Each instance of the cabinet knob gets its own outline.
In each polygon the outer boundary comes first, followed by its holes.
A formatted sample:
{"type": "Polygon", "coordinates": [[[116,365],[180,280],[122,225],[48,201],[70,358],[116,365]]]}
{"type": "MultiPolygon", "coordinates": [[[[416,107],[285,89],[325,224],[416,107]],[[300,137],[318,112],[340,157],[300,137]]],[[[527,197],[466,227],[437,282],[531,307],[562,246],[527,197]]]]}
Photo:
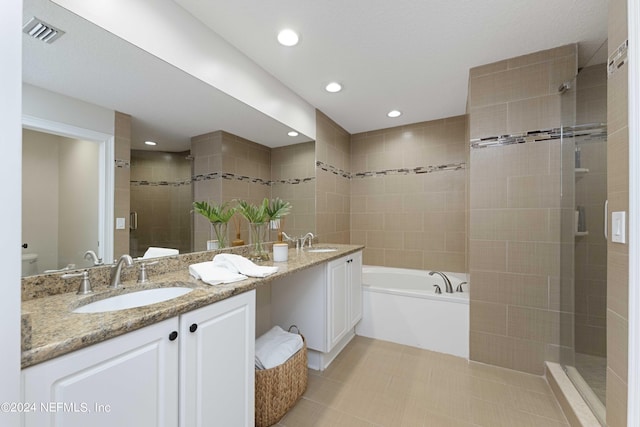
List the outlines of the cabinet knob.
{"type": "Polygon", "coordinates": [[[192,333],[196,331],[198,327],[199,326],[196,323],[192,324],[189,328],[190,332],[192,332],[192,333]]]}
{"type": "Polygon", "coordinates": [[[169,340],[172,341],[176,340],[178,336],[178,332],[176,331],[172,331],[169,335],[169,340]]]}
{"type": "Polygon", "coordinates": [[[26,243],[25,243],[21,245],[22,247],[22,248],[26,249],[28,248],[28,244],[26,243]]]}

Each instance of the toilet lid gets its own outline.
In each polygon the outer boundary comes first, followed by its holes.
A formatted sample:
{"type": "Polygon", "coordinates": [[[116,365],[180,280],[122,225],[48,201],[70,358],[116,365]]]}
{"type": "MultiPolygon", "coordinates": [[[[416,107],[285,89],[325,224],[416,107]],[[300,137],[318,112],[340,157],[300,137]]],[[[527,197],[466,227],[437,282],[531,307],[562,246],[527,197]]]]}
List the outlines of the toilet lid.
{"type": "Polygon", "coordinates": [[[30,261],[37,260],[38,258],[38,254],[34,253],[25,253],[27,254],[22,254],[22,261],[30,261]]]}

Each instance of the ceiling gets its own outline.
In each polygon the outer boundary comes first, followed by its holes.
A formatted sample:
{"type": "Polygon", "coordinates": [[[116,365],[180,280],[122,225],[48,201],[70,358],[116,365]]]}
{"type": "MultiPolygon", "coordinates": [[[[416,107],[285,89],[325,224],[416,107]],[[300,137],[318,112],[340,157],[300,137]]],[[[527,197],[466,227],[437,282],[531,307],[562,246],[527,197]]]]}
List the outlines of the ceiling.
{"type": "Polygon", "coordinates": [[[315,1],[283,0],[269,1],[247,0],[222,1],[174,0],[310,103],[352,133],[465,114],[469,68],[541,50],[578,42],[583,65],[607,39],[607,2],[602,0],[538,0],[534,1],[494,0],[319,0],[315,1]],[[286,26],[300,33],[300,44],[289,48],[278,45],[275,34],[286,26]],[[344,90],[336,94],[327,93],[322,88],[333,79],[343,84],[344,90]],[[387,118],[386,113],[393,109],[399,109],[404,114],[396,119],[387,118]]]}
{"type": "Polygon", "coordinates": [[[64,31],[64,35],[50,44],[23,35],[23,82],[107,108],[132,115],[132,148],[168,151],[189,151],[191,137],[219,130],[223,130],[270,147],[274,147],[309,141],[306,136],[288,137],[290,128],[146,52],[47,0],[24,0],[24,22],[34,16],[64,31]],[[154,149],[143,144],[147,139],[158,143],[154,149]]]}
{"type": "MultiPolygon", "coordinates": [[[[298,0],[245,0],[223,1],[173,0],[309,103],[323,112],[351,133],[355,133],[458,115],[465,113],[469,68],[476,66],[570,43],[579,43],[580,66],[606,61],[606,48],[595,55],[607,38],[607,2],[602,0],[539,0],[527,2],[508,0],[366,0],[302,2],[298,0]],[[277,32],[286,26],[298,31],[302,40],[296,47],[281,47],[276,40],[277,32]],[[343,84],[343,91],[331,95],[322,88],[331,80],[343,84]],[[404,113],[393,120],[385,115],[392,108],[404,113]]],[[[34,15],[65,30],[66,34],[50,46],[25,37],[23,77],[28,83],[134,115],[133,146],[141,149],[144,139],[160,139],[159,149],[170,151],[187,150],[190,136],[222,129],[268,146],[280,146],[309,140],[303,134],[296,139],[284,137],[289,128],[231,97],[96,27],[46,0],[25,0],[25,20],[34,15]]]]}

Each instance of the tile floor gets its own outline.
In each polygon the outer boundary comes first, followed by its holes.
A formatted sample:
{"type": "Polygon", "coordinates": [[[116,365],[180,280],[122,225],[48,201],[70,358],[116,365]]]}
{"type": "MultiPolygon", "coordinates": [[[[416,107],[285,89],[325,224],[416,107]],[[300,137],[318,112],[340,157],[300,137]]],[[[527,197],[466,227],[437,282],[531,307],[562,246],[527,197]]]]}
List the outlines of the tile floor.
{"type": "Polygon", "coordinates": [[[509,370],[472,362],[456,357],[362,337],[356,337],[325,372],[309,371],[309,386],[302,399],[277,425],[283,427],[330,426],[358,427],[363,426],[422,426],[437,427],[441,426],[542,427],[568,426],[567,421],[544,378],[509,370]]]}

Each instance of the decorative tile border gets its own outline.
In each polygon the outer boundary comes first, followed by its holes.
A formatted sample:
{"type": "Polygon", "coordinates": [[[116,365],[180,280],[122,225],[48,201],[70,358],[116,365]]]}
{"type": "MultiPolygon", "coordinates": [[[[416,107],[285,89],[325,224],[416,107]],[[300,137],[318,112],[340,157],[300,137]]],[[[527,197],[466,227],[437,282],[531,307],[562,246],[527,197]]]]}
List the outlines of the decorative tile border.
{"type": "Polygon", "coordinates": [[[191,179],[187,179],[183,180],[179,180],[170,182],[171,181],[150,181],[142,180],[138,181],[136,180],[131,180],[130,183],[131,186],[147,186],[154,187],[161,186],[178,187],[192,184],[191,183],[191,179]]]}
{"type": "Polygon", "coordinates": [[[481,148],[535,142],[555,140],[563,138],[582,137],[581,141],[594,140],[600,140],[607,137],[607,128],[606,124],[594,123],[596,124],[589,124],[542,130],[529,131],[517,134],[495,136],[483,138],[470,139],[471,148],[481,148]]]}
{"type": "Polygon", "coordinates": [[[354,173],[350,173],[317,160],[316,165],[321,168],[321,169],[343,177],[349,179],[362,178],[391,175],[399,175],[420,174],[456,170],[461,170],[466,168],[466,164],[465,162],[428,166],[422,166],[414,168],[407,168],[389,169],[377,171],[371,171],[354,173]]]}
{"type": "Polygon", "coordinates": [[[130,181],[131,186],[171,186],[176,187],[185,185],[189,185],[194,182],[213,180],[219,179],[232,180],[254,183],[261,185],[270,186],[278,184],[289,184],[294,185],[309,182],[315,180],[315,177],[297,178],[282,180],[266,180],[259,178],[254,178],[243,175],[237,175],[232,173],[214,172],[213,173],[196,175],[190,179],[180,180],[172,182],[166,181],[157,181],[157,182],[141,180],[142,181],[130,181]]]}

